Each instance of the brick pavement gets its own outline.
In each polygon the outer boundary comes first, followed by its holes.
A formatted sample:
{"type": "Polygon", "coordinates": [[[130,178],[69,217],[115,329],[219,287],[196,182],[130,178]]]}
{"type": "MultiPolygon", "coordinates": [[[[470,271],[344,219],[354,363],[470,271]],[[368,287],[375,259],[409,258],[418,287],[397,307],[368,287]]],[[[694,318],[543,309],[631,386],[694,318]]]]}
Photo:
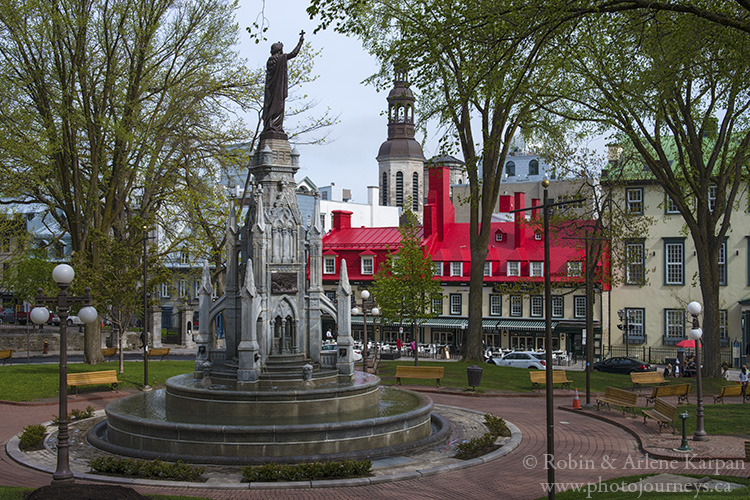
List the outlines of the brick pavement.
{"type": "MultiPolygon", "coordinates": [[[[468,408],[501,416],[518,426],[524,436],[521,445],[513,452],[492,462],[453,472],[446,472],[422,478],[353,487],[264,490],[257,491],[186,488],[169,486],[157,487],[136,485],[135,489],[144,494],[188,495],[219,499],[375,499],[379,498],[398,499],[428,498],[433,499],[531,499],[547,496],[540,485],[547,480],[547,472],[543,466],[546,449],[546,417],[543,397],[469,397],[454,394],[432,393],[435,403],[468,408]]],[[[585,483],[648,472],[668,472],[713,473],[715,464],[697,470],[682,461],[650,460],[639,448],[639,441],[632,433],[640,435],[635,420],[628,429],[582,413],[555,410],[555,426],[556,481],[585,483]]],[[[50,402],[30,405],[16,405],[0,404],[0,442],[4,447],[10,437],[18,433],[23,426],[48,420],[56,413],[56,405],[50,402]]],[[[0,482],[4,485],[37,487],[49,484],[50,475],[16,464],[3,452],[0,457],[0,482]]],[[[98,409],[106,405],[108,399],[89,399],[98,396],[108,398],[120,396],[110,393],[96,393],[71,399],[70,408],[84,408],[89,404],[98,409]]],[[[556,405],[570,405],[570,394],[556,397],[556,405]]],[[[749,476],[750,464],[735,475],[749,476]]]]}

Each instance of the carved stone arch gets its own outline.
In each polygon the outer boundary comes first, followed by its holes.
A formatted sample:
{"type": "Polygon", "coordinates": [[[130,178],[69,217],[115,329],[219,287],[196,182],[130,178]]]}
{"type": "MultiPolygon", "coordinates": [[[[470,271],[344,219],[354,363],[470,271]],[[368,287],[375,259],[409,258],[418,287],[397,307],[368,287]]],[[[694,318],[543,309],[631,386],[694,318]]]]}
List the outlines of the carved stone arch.
{"type": "Polygon", "coordinates": [[[291,353],[296,352],[298,330],[297,332],[299,315],[294,302],[289,296],[284,295],[275,303],[271,316],[271,321],[273,332],[272,349],[272,353],[276,354],[291,353]]]}

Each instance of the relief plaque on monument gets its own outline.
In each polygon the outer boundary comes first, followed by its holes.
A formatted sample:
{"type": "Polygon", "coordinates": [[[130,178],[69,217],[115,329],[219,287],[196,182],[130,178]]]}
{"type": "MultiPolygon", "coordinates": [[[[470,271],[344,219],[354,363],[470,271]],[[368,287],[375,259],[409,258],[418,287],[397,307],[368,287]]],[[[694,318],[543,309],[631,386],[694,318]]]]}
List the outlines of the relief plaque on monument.
{"type": "Polygon", "coordinates": [[[271,289],[272,294],[297,293],[297,274],[293,272],[272,272],[271,289]]]}

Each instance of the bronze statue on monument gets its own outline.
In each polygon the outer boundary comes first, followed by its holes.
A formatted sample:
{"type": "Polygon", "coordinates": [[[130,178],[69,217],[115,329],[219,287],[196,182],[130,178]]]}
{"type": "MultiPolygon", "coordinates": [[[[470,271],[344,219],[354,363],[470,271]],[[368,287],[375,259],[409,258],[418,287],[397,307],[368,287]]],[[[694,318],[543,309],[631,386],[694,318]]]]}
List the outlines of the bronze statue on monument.
{"type": "Polygon", "coordinates": [[[267,69],[265,85],[263,117],[264,128],[261,136],[286,139],[287,137],[283,129],[283,124],[285,101],[288,95],[288,68],[287,61],[297,56],[304,40],[305,31],[301,31],[299,41],[295,48],[289,53],[283,53],[283,45],[280,41],[271,45],[271,55],[267,62],[267,69]]]}

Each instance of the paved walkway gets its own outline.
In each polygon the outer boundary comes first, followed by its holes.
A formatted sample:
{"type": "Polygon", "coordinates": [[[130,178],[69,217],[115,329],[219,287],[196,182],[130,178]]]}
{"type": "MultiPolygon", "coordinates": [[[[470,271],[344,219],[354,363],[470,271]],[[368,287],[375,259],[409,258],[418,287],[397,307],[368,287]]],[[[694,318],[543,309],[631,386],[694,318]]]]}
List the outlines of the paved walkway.
{"type": "MultiPolygon", "coordinates": [[[[143,494],[188,495],[219,499],[319,498],[324,499],[407,499],[419,498],[442,499],[531,499],[547,496],[542,484],[547,482],[546,455],[546,416],[542,394],[529,397],[474,397],[431,390],[430,396],[439,404],[468,408],[501,416],[517,426],[523,435],[521,443],[512,453],[491,462],[456,471],[446,472],[420,478],[354,487],[318,487],[293,490],[239,490],[203,489],[169,486],[158,487],[138,485],[134,488],[143,494]]],[[[750,465],[742,462],[741,439],[712,437],[695,449],[701,455],[688,455],[693,461],[685,460],[685,454],[671,455],[671,435],[659,436],[654,424],[644,425],[642,420],[619,416],[620,411],[592,410],[575,412],[563,410],[571,405],[572,397],[569,391],[561,391],[556,398],[555,425],[555,480],[559,483],[592,483],[617,477],[646,473],[707,473],[749,477],[750,465]]],[[[56,401],[23,404],[0,404],[0,443],[4,450],[8,440],[26,425],[50,420],[57,412],[56,401]]],[[[4,485],[37,487],[49,484],[50,475],[17,464],[3,452],[0,457],[0,483],[4,485]]],[[[69,404],[70,409],[91,406],[102,409],[109,400],[123,394],[101,392],[72,397],[69,404]]],[[[558,489],[568,489],[569,485],[559,485],[558,489]]],[[[598,493],[599,498],[606,498],[606,493],[598,493]]]]}

